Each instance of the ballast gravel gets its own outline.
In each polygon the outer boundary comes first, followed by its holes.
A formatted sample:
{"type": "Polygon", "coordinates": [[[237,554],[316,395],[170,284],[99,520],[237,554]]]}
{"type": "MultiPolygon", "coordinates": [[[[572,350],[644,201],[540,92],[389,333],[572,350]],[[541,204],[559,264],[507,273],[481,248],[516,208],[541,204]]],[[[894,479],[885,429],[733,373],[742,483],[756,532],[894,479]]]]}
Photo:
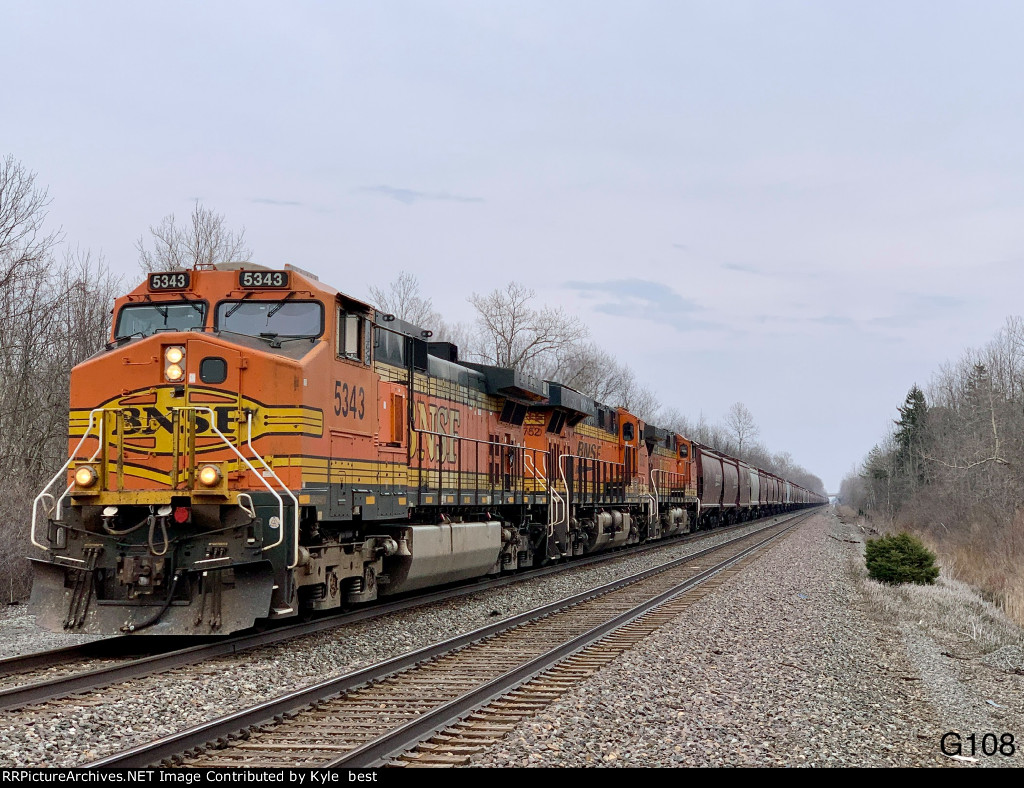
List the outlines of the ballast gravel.
{"type": "Polygon", "coordinates": [[[924,596],[895,602],[898,611],[880,609],[877,596],[899,593],[865,578],[860,534],[827,511],[812,520],[608,668],[519,726],[493,747],[473,757],[470,765],[491,767],[850,766],[1019,766],[1024,763],[1024,678],[1006,667],[994,667],[980,654],[971,654],[952,632],[921,627],[920,606],[942,590],[913,592],[924,596]]]}
{"type": "MultiPolygon", "coordinates": [[[[965,588],[944,579],[936,586],[890,588],[865,579],[860,531],[824,511],[605,670],[521,724],[494,747],[473,757],[471,766],[555,766],[1018,766],[1024,764],[1019,744],[1024,736],[1024,646],[1019,630],[965,588]]],[[[83,695],[66,704],[52,704],[6,713],[0,721],[0,766],[72,766],[174,732],[263,700],[486,624],[703,548],[707,543],[668,546],[656,556],[624,556],[598,567],[572,569],[561,574],[334,630],[231,659],[227,658],[83,695]]],[[[733,537],[735,530],[713,535],[714,542],[733,537]]]]}
{"type": "Polygon", "coordinates": [[[102,636],[47,632],[35,626],[35,618],[26,604],[0,605],[0,659],[41,651],[76,645],[100,639],[102,636]]]}
{"type": "MultiPolygon", "coordinates": [[[[654,554],[624,555],[592,567],[569,568],[556,575],[529,580],[444,603],[438,603],[312,635],[297,640],[148,677],[63,700],[0,714],[0,768],[18,766],[64,767],[84,764],[111,753],[136,746],[292,691],[480,627],[698,551],[767,525],[767,521],[721,531],[697,542],[669,544],[654,554]]],[[[38,638],[42,648],[54,648],[55,641],[43,632],[38,638]]]]}

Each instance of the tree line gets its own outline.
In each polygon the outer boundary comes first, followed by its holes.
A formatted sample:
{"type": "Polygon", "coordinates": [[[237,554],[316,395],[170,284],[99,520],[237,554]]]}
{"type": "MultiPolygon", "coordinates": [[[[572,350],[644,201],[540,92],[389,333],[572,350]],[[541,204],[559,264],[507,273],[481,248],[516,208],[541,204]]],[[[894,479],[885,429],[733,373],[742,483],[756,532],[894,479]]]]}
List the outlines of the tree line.
{"type": "Polygon", "coordinates": [[[1011,607],[1018,606],[1024,620],[1024,585],[1019,568],[1024,552],[1024,318],[1011,316],[995,337],[983,347],[966,351],[959,360],[942,365],[926,388],[913,384],[886,435],[842,482],[839,501],[871,516],[885,528],[906,528],[923,535],[952,573],[984,589],[1011,607]]]}
{"type": "Polygon", "coordinates": [[[674,408],[663,406],[654,392],[640,382],[634,370],[591,340],[589,329],[580,319],[561,308],[538,303],[536,291],[516,281],[485,294],[472,293],[468,298],[476,317],[464,323],[446,321],[434,308],[431,300],[423,295],[416,276],[403,270],[388,286],[370,286],[370,295],[379,308],[413,324],[433,331],[434,339],[451,342],[459,347],[459,356],[465,360],[519,369],[542,379],[558,381],[606,405],[625,408],[647,422],[671,430],[822,494],[826,493],[821,479],[797,464],[788,452],[772,452],[756,438],[760,431],[750,410],[742,402],[733,403],[721,424],[708,422],[702,414],[695,422],[674,408]]]}
{"type": "MultiPolygon", "coordinates": [[[[69,379],[71,368],[102,349],[109,338],[112,302],[124,289],[123,278],[111,271],[102,254],[70,243],[61,229],[51,228],[49,190],[37,183],[37,175],[10,154],[0,161],[0,376],[0,476],[5,482],[0,508],[0,595],[11,601],[27,597],[31,580],[26,556],[31,554],[29,531],[32,501],[67,459],[68,443],[69,379]]],[[[194,267],[198,264],[244,259],[251,255],[244,242],[244,232],[228,231],[224,217],[197,203],[186,224],[179,224],[172,213],[150,229],[148,243],[144,234],[137,242],[138,263],[143,272],[194,267]]]]}

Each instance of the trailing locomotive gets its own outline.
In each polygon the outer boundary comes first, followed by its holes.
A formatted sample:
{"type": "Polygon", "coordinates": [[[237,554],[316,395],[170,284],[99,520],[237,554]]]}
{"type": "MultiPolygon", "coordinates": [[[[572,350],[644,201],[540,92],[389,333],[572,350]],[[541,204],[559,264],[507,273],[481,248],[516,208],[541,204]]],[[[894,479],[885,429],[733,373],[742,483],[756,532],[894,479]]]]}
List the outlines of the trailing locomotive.
{"type": "Polygon", "coordinates": [[[824,502],[822,496],[643,421],[624,409],[607,407],[557,382],[538,380],[517,370],[460,362],[454,345],[429,341],[431,334],[320,283],[315,276],[291,266],[274,271],[247,263],[155,274],[115,303],[111,342],[72,371],[68,462],[35,500],[31,528],[34,608],[41,627],[92,633],[212,634],[245,629],[261,619],[279,619],[547,562],[824,502]]]}

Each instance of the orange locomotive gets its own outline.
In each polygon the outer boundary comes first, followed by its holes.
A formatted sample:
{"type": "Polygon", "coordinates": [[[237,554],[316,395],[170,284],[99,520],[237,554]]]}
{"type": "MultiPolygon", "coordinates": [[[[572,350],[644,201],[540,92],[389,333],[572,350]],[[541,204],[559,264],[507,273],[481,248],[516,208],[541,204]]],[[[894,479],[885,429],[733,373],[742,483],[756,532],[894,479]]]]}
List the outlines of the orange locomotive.
{"type": "MultiPolygon", "coordinates": [[[[283,618],[675,534],[726,517],[722,490],[704,482],[699,446],[553,382],[539,381],[518,371],[459,362],[454,345],[429,342],[430,334],[320,283],[315,276],[289,266],[276,271],[249,264],[226,264],[207,269],[151,274],[145,283],[116,301],[111,342],[72,372],[68,462],[35,500],[32,523],[33,603],[41,626],[93,633],[211,634],[241,630],[264,618],[283,618]]],[[[792,501],[760,502],[763,512],[820,502],[820,497],[803,490],[792,501]]]]}

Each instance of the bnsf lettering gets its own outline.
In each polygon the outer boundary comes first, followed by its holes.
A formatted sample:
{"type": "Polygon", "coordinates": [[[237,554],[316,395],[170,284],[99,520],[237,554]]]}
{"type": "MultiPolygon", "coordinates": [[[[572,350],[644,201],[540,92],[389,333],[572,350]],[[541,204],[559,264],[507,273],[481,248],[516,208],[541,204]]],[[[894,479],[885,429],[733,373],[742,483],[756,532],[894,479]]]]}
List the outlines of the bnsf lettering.
{"type": "Polygon", "coordinates": [[[414,458],[419,454],[420,459],[438,460],[448,463],[457,463],[456,438],[460,435],[461,413],[458,409],[421,402],[416,402],[415,423],[416,429],[434,433],[443,433],[446,437],[435,435],[426,435],[421,438],[418,432],[412,432],[410,443],[410,457],[414,458]]]}
{"type": "Polygon", "coordinates": [[[577,455],[589,459],[599,459],[599,445],[587,443],[580,441],[577,448],[577,455]]]}
{"type": "MultiPolygon", "coordinates": [[[[122,417],[121,422],[125,436],[145,436],[152,435],[160,431],[171,433],[173,429],[172,419],[170,413],[165,413],[154,407],[148,407],[143,410],[138,408],[131,407],[122,409],[122,417]]],[[[230,431],[232,422],[231,416],[236,411],[235,406],[217,406],[213,408],[216,418],[216,428],[222,432],[230,431]]],[[[201,414],[196,414],[196,433],[204,433],[210,431],[210,421],[201,414]]]]}

